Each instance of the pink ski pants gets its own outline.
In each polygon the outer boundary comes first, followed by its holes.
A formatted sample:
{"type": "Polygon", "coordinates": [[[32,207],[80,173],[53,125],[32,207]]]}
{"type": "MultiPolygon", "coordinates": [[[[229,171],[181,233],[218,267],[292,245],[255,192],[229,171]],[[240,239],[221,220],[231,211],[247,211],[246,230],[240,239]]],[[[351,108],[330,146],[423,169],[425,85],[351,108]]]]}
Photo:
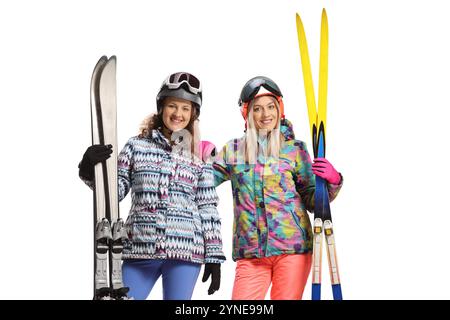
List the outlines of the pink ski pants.
{"type": "Polygon", "coordinates": [[[305,254],[286,254],[262,258],[245,259],[241,259],[237,261],[234,285],[232,296],[232,300],[264,300],[264,299],[271,283],[272,285],[270,296],[272,300],[297,300],[301,299],[311,268],[312,256],[309,252],[305,254]]]}

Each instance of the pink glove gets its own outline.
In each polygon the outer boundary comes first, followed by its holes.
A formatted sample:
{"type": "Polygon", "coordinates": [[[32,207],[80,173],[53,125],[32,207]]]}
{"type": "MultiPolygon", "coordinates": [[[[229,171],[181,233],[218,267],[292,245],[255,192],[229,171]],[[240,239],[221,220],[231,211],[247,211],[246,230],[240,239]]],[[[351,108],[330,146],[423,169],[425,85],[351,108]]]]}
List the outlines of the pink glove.
{"type": "Polygon", "coordinates": [[[312,166],[312,170],[314,174],[324,179],[330,183],[331,184],[333,184],[338,185],[341,181],[341,177],[340,175],[328,160],[324,158],[315,158],[312,166]]]}
{"type": "Polygon", "coordinates": [[[212,161],[216,154],[216,148],[214,144],[208,141],[201,141],[200,146],[200,154],[204,162],[212,162],[212,161]]]}

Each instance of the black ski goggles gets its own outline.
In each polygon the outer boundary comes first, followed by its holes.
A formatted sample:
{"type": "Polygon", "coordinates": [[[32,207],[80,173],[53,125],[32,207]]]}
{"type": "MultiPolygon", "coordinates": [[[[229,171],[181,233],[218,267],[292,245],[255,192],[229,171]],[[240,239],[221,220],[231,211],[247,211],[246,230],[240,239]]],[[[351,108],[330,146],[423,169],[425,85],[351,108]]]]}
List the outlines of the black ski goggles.
{"type": "Polygon", "coordinates": [[[262,76],[258,76],[249,80],[244,86],[241,93],[239,101],[239,105],[242,106],[242,104],[247,103],[253,99],[257,94],[260,90],[261,86],[278,97],[282,97],[282,93],[276,83],[270,79],[262,76]]]}
{"type": "Polygon", "coordinates": [[[202,90],[200,81],[194,76],[192,74],[184,72],[178,72],[180,73],[175,73],[170,75],[164,82],[163,85],[167,86],[170,90],[177,89],[180,87],[184,84],[185,84],[187,88],[191,93],[196,94],[200,93],[202,90]]]}

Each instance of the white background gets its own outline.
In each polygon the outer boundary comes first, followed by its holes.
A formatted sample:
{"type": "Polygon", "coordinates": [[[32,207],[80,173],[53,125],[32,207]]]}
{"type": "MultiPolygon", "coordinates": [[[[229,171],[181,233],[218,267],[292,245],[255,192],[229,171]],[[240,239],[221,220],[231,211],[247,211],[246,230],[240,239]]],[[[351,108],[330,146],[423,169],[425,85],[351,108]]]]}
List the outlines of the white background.
{"type": "MultiPolygon", "coordinates": [[[[345,184],[332,206],[344,299],[448,299],[450,261],[446,233],[450,222],[448,205],[449,153],[445,138],[448,134],[450,67],[448,1],[299,1],[157,1],[30,1],[17,0],[0,3],[0,64],[1,214],[2,244],[0,268],[0,299],[92,299],[92,192],[78,179],[77,165],[90,141],[89,87],[92,69],[101,55],[117,55],[119,145],[123,146],[127,139],[136,134],[141,120],[155,109],[155,96],[163,79],[171,72],[187,71],[196,75],[203,81],[204,97],[201,119],[202,137],[221,147],[227,140],[242,135],[243,123],[236,103],[242,86],[252,76],[267,75],[278,83],[284,95],[287,117],[293,121],[297,137],[311,146],[295,24],[295,12],[301,13],[307,35],[314,77],[317,82],[321,9],[326,7],[329,21],[329,72],[327,157],[345,177],[345,184]]],[[[235,265],[231,258],[232,205],[231,190],[228,182],[218,188],[223,229],[224,247],[228,260],[223,266],[221,290],[212,296],[206,294],[208,286],[199,280],[192,299],[230,299],[235,265]]],[[[324,255],[323,296],[331,299],[326,260],[324,255]]],[[[158,282],[149,298],[160,299],[162,290],[158,282]]],[[[126,217],[129,207],[129,196],[121,205],[122,216],[126,217]]],[[[310,299],[309,282],[303,297],[310,299]]]]}

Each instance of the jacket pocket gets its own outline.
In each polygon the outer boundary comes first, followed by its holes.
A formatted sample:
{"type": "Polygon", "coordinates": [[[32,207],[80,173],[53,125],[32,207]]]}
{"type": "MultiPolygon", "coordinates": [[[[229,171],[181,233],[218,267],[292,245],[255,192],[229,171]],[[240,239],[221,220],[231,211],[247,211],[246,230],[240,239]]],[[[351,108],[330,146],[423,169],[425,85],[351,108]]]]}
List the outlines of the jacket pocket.
{"type": "Polygon", "coordinates": [[[309,237],[308,232],[311,228],[309,218],[306,212],[304,212],[300,217],[295,211],[290,211],[293,219],[295,223],[298,228],[302,238],[306,241],[309,237]]]}
{"type": "Polygon", "coordinates": [[[154,243],[156,239],[157,233],[157,219],[156,214],[133,214],[132,218],[132,222],[129,228],[131,232],[130,238],[133,243],[154,243]]]}
{"type": "Polygon", "coordinates": [[[292,218],[297,226],[300,230],[302,229],[301,224],[301,218],[299,217],[298,216],[295,212],[296,211],[292,212],[290,209],[290,211],[292,218]]]}

